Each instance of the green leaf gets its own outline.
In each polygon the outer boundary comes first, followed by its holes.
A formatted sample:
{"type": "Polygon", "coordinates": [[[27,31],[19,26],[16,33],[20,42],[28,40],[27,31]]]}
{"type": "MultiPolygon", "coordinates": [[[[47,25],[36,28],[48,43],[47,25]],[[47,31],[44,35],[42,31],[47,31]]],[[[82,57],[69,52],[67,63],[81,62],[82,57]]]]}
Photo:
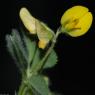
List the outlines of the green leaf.
{"type": "MultiPolygon", "coordinates": [[[[11,37],[10,35],[13,45],[14,45],[15,53],[16,54],[19,61],[19,65],[20,63],[22,67],[24,70],[27,68],[27,60],[28,62],[27,57],[27,53],[24,45],[23,44],[23,40],[22,42],[21,37],[19,33],[17,33],[19,32],[15,30],[15,32],[13,29],[12,33],[11,37]]],[[[20,66],[20,68],[21,68],[21,67],[20,66]]]]}
{"type": "Polygon", "coordinates": [[[46,69],[46,68],[50,68],[56,65],[57,63],[57,55],[55,51],[53,49],[50,55],[49,55],[43,68],[46,69]]]}
{"type": "Polygon", "coordinates": [[[33,42],[31,38],[30,40],[30,37],[25,34],[23,30],[23,32],[24,33],[20,34],[19,33],[15,28],[14,30],[13,28],[12,33],[11,35],[7,35],[6,37],[7,47],[9,51],[13,58],[14,59],[15,59],[17,65],[22,73],[25,71],[26,71],[27,68],[31,62],[34,56],[34,55],[36,48],[36,43],[34,40],[33,42]]]}
{"type": "Polygon", "coordinates": [[[43,76],[44,79],[47,85],[48,85],[48,87],[50,82],[48,77],[47,76],[43,76]]]}
{"type": "MultiPolygon", "coordinates": [[[[44,52],[40,50],[42,49],[37,48],[33,61],[31,68],[32,73],[33,72],[37,72],[37,71],[40,66],[41,65],[43,64],[40,64],[40,62],[44,56],[43,57],[44,53],[44,52]],[[42,54],[43,54],[43,55],[42,56],[42,54]]],[[[51,54],[50,54],[45,62],[45,64],[43,68],[44,69],[51,68],[57,64],[57,56],[54,50],[52,50],[51,54]]]]}
{"type": "Polygon", "coordinates": [[[37,48],[35,54],[32,64],[31,69],[33,73],[34,70],[35,72],[37,68],[40,64],[39,63],[42,58],[41,51],[41,49],[37,48]],[[39,64],[39,65],[38,66],[38,64],[39,64]]]}
{"type": "MultiPolygon", "coordinates": [[[[27,67],[30,66],[32,72],[36,73],[38,71],[42,64],[40,64],[41,61],[45,52],[41,49],[38,48],[36,44],[36,41],[32,41],[34,40],[32,39],[27,35],[23,32],[21,36],[18,31],[14,29],[12,33],[12,35],[10,35],[6,36],[7,46],[9,50],[9,51],[13,57],[16,61],[19,68],[20,70],[20,68],[25,71],[26,71],[27,67]],[[30,64],[31,62],[31,66],[30,64]]],[[[53,51],[52,50],[51,54],[50,54],[45,62],[46,62],[44,68],[44,69],[53,67],[56,63],[57,61],[57,56],[55,52],[53,51]]]]}
{"type": "Polygon", "coordinates": [[[37,46],[35,41],[33,41],[29,38],[30,37],[24,34],[26,33],[23,33],[23,39],[27,49],[28,55],[28,63],[30,64],[33,59],[35,52],[37,46]]]}
{"type": "Polygon", "coordinates": [[[13,38],[14,37],[10,35],[6,35],[7,48],[9,52],[12,56],[15,61],[15,62],[19,69],[21,73],[24,73],[25,66],[24,65],[21,58],[20,59],[20,55],[21,55],[17,46],[13,38]]]}
{"type": "Polygon", "coordinates": [[[38,75],[33,75],[35,76],[32,76],[29,82],[29,83],[34,90],[33,89],[34,93],[36,92],[36,94],[33,95],[49,95],[49,89],[45,81],[42,76],[38,75]]]}
{"type": "Polygon", "coordinates": [[[17,60],[15,56],[14,49],[14,47],[11,40],[10,35],[6,35],[7,48],[9,52],[15,61],[17,60]]]}
{"type": "Polygon", "coordinates": [[[26,48],[24,44],[20,34],[19,33],[16,29],[12,29],[12,35],[14,42],[15,43],[22,54],[22,55],[27,62],[28,62],[27,55],[28,57],[28,54],[26,50],[26,48]]]}

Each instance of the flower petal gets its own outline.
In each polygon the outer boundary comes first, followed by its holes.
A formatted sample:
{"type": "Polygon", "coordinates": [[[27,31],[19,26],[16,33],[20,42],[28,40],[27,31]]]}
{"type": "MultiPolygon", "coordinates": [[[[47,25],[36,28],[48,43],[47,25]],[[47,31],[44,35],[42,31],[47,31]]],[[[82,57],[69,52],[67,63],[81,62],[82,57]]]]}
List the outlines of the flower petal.
{"type": "Polygon", "coordinates": [[[35,23],[35,19],[29,12],[26,8],[21,8],[20,13],[21,14],[19,14],[22,21],[27,30],[32,34],[36,34],[36,28],[35,23]]]}
{"type": "Polygon", "coordinates": [[[83,6],[75,6],[71,8],[66,11],[63,15],[61,19],[61,24],[63,24],[67,21],[71,19],[76,18],[76,19],[81,17],[90,10],[87,10],[89,9],[83,6]]]}
{"type": "Polygon", "coordinates": [[[86,33],[91,26],[93,18],[92,14],[93,13],[89,12],[89,9],[83,6],[75,6],[71,8],[66,11],[63,15],[61,19],[62,31],[68,34],[73,37],[81,36],[82,35],[86,33]]]}
{"type": "Polygon", "coordinates": [[[68,32],[69,35],[73,37],[75,37],[83,35],[88,31],[91,26],[93,18],[91,12],[87,12],[82,18],[80,18],[79,22],[76,26],[76,28],[79,27],[81,29],[77,29],[74,31],[72,31],[68,32]]]}

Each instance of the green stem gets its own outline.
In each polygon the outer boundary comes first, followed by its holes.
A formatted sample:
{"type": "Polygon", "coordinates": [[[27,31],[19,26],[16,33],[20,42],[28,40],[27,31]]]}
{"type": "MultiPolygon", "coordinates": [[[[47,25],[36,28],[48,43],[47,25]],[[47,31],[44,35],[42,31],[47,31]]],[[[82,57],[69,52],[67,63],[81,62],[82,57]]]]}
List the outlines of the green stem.
{"type": "Polygon", "coordinates": [[[20,87],[19,90],[18,95],[23,95],[23,94],[25,91],[26,85],[22,82],[20,87]]]}
{"type": "MultiPolygon", "coordinates": [[[[42,59],[39,64],[37,65],[37,67],[36,67],[36,71],[40,71],[41,72],[45,64],[45,62],[46,60],[50,54],[54,47],[55,46],[55,44],[58,37],[61,32],[59,27],[59,28],[56,33],[52,41],[50,48],[47,50],[47,52],[46,52],[45,56],[42,59]]],[[[22,81],[21,86],[20,85],[19,92],[18,92],[18,95],[25,95],[26,92],[27,91],[26,84],[22,81]]],[[[30,72],[27,71],[28,76],[27,77],[31,76],[28,73],[30,72]]],[[[29,65],[27,70],[31,69],[29,68],[30,66],[29,65]]],[[[28,85],[29,86],[29,85],[28,85]]],[[[30,88],[30,87],[29,88],[30,88]]],[[[32,93],[31,94],[32,94],[32,93]]]]}
{"type": "Polygon", "coordinates": [[[22,83],[19,90],[18,95],[26,95],[27,92],[29,95],[32,95],[32,89],[29,84],[28,86],[27,84],[27,86],[23,83],[22,83]]]}
{"type": "Polygon", "coordinates": [[[53,49],[55,45],[57,39],[60,33],[61,33],[60,28],[59,28],[56,33],[53,39],[50,47],[43,58],[38,65],[40,66],[37,66],[36,71],[40,71],[38,70],[42,71],[42,67],[43,68],[45,64],[45,60],[46,60],[53,49]]]}

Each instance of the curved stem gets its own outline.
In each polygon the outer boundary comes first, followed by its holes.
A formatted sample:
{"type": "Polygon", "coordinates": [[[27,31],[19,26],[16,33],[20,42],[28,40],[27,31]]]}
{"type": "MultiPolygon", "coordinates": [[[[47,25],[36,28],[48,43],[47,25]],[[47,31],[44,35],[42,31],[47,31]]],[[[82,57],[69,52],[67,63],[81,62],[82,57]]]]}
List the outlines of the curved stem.
{"type": "Polygon", "coordinates": [[[42,71],[43,66],[44,68],[45,62],[45,61],[53,49],[55,45],[57,39],[60,33],[61,33],[60,28],[60,26],[56,33],[53,39],[50,47],[43,58],[38,65],[40,65],[36,67],[38,68],[36,68],[38,72],[39,70],[42,71]]]}

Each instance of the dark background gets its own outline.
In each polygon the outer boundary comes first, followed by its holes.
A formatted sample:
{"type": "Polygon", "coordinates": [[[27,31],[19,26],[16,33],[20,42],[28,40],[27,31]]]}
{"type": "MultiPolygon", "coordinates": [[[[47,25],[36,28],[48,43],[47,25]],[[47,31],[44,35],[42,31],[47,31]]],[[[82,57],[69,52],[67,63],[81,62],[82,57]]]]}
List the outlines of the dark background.
{"type": "MultiPolygon", "coordinates": [[[[95,59],[95,33],[94,29],[95,23],[95,19],[93,19],[93,23],[91,28],[90,29],[87,34],[77,38],[74,38],[64,35],[59,36],[58,42],[57,43],[55,49],[59,57],[59,60],[57,65],[53,68],[47,71],[49,76],[50,76],[52,83],[51,89],[65,94],[66,95],[95,95],[95,59]]],[[[14,28],[19,28],[19,26],[20,20],[18,15],[19,13],[20,8],[24,6],[28,8],[32,14],[34,16],[46,23],[54,30],[56,30],[60,25],[60,19],[65,10],[75,5],[82,5],[88,7],[92,13],[94,18],[95,12],[95,1],[93,0],[10,0],[6,1],[4,0],[4,2],[0,2],[1,6],[1,10],[0,15],[2,16],[0,22],[1,23],[0,28],[0,94],[6,93],[4,94],[14,95],[15,90],[17,90],[20,84],[20,81],[21,77],[13,60],[9,54],[6,49],[5,35],[11,33],[11,29],[14,28]]]]}

